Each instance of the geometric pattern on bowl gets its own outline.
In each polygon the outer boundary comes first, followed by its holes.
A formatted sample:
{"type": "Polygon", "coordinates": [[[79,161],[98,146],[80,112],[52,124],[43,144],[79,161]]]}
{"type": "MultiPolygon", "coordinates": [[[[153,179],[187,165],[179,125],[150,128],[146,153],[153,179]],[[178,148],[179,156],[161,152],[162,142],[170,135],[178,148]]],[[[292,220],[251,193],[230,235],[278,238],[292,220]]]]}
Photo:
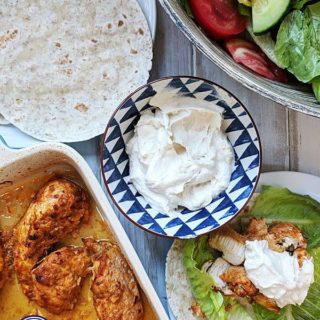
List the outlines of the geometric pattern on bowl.
{"type": "Polygon", "coordinates": [[[240,102],[232,95],[221,87],[209,81],[192,77],[171,77],[158,80],[141,87],[125,100],[115,112],[110,120],[103,139],[102,164],[103,176],[109,195],[121,212],[131,221],[145,230],[163,236],[185,239],[195,237],[207,233],[220,227],[236,216],[249,200],[254,191],[259,178],[261,163],[261,147],[258,133],[250,115],[240,102]],[[149,102],[151,97],[157,93],[169,89],[179,95],[183,95],[202,100],[213,102],[224,108],[223,119],[223,127],[234,151],[235,161],[229,187],[208,205],[200,210],[193,211],[182,209],[179,216],[173,218],[152,208],[138,192],[129,180],[129,162],[125,147],[126,143],[133,135],[133,130],[140,117],[140,112],[150,108],[149,102]]]}

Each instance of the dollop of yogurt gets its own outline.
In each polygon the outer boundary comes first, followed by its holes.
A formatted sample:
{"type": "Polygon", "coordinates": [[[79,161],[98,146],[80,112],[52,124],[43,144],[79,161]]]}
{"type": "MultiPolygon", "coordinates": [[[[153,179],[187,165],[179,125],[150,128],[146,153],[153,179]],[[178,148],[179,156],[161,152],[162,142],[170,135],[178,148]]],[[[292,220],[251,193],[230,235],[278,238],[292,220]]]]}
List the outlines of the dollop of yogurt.
{"type": "Polygon", "coordinates": [[[156,94],[149,103],[156,109],[143,112],[135,128],[134,135],[127,144],[126,148],[130,161],[130,179],[135,187],[156,210],[172,215],[177,215],[176,209],[181,206],[192,210],[196,210],[207,205],[224,190],[228,187],[234,162],[233,150],[226,136],[221,128],[223,109],[212,102],[200,101],[190,97],[178,97],[168,93],[162,92],[156,94]]]}
{"type": "Polygon", "coordinates": [[[246,270],[248,277],[261,293],[270,298],[274,299],[279,307],[281,308],[289,304],[301,305],[306,297],[310,286],[314,281],[314,267],[313,258],[305,259],[301,268],[295,255],[291,256],[288,252],[279,253],[268,248],[268,243],[266,240],[246,241],[245,260],[244,266],[246,270]]]}

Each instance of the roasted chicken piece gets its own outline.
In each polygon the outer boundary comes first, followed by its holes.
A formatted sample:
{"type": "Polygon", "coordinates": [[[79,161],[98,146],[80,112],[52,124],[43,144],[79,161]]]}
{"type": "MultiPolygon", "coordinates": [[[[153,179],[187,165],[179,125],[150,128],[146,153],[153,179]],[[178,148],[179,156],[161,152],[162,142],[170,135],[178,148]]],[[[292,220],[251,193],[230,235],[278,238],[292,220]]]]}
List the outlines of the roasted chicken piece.
{"type": "Polygon", "coordinates": [[[294,254],[297,258],[299,265],[300,269],[303,265],[303,263],[305,259],[310,259],[310,257],[306,249],[304,248],[297,248],[294,252],[294,254]]]}
{"type": "Polygon", "coordinates": [[[14,244],[13,238],[13,234],[12,230],[8,231],[8,230],[2,232],[2,237],[0,235],[0,239],[2,238],[2,246],[4,251],[5,259],[4,259],[8,270],[9,278],[11,272],[14,268],[13,264],[14,259],[13,258],[13,242],[14,244]]]}
{"type": "Polygon", "coordinates": [[[88,253],[91,257],[93,264],[93,280],[91,288],[95,309],[100,320],[139,320],[143,318],[144,311],[138,286],[135,277],[128,264],[117,245],[111,243],[106,241],[95,241],[91,237],[83,240],[88,253]]]}
{"type": "Polygon", "coordinates": [[[231,264],[234,265],[240,265],[244,262],[245,256],[245,244],[246,238],[238,233],[234,230],[228,226],[224,226],[216,231],[212,232],[209,239],[209,244],[212,248],[222,252],[223,254],[223,258],[231,264]]]}
{"type": "Polygon", "coordinates": [[[8,266],[6,262],[5,253],[5,252],[3,244],[2,234],[0,232],[0,289],[3,287],[8,278],[9,274],[8,266]]]}
{"type": "Polygon", "coordinates": [[[234,293],[229,289],[227,285],[220,277],[224,272],[228,270],[231,265],[226,261],[223,258],[219,257],[214,261],[210,260],[207,262],[202,266],[202,270],[209,274],[212,278],[215,283],[215,289],[220,291],[225,295],[234,295],[234,293]]]}
{"type": "Polygon", "coordinates": [[[204,318],[205,318],[205,314],[202,311],[199,304],[195,301],[193,301],[190,308],[192,312],[192,313],[195,317],[204,318]]]}
{"type": "Polygon", "coordinates": [[[280,252],[289,251],[293,251],[299,247],[303,248],[307,248],[307,242],[305,238],[304,238],[300,229],[294,225],[290,223],[280,223],[282,222],[273,224],[269,227],[268,232],[271,237],[268,241],[269,247],[271,249],[280,252]]]}
{"type": "Polygon", "coordinates": [[[253,297],[253,300],[258,304],[259,304],[265,308],[276,313],[279,313],[280,311],[280,309],[275,301],[276,300],[271,299],[260,293],[257,294],[257,295],[253,297]]]}
{"type": "Polygon", "coordinates": [[[78,186],[72,182],[61,178],[49,182],[39,191],[24,215],[14,229],[14,263],[16,274],[24,292],[31,300],[33,297],[33,285],[32,270],[40,258],[44,256],[52,245],[76,230],[81,222],[88,219],[89,215],[89,201],[84,191],[78,186]]]}
{"type": "Polygon", "coordinates": [[[250,221],[245,233],[247,238],[251,241],[256,240],[266,240],[268,235],[268,227],[263,218],[252,218],[250,221]]]}
{"type": "Polygon", "coordinates": [[[83,279],[87,276],[91,264],[91,260],[85,252],[84,248],[75,248],[65,247],[56,251],[45,257],[37,267],[32,270],[32,276],[33,284],[31,288],[32,292],[30,298],[40,306],[54,314],[61,314],[63,311],[72,310],[75,306],[79,296],[83,279]]]}
{"type": "Polygon", "coordinates": [[[296,248],[307,248],[307,242],[299,228],[294,225],[290,223],[285,223],[279,222],[272,224],[269,229],[263,218],[252,218],[246,230],[246,235],[249,240],[267,240],[269,248],[272,250],[279,252],[289,251],[293,252],[296,248]]]}
{"type": "Polygon", "coordinates": [[[254,285],[248,278],[244,267],[240,266],[230,266],[220,277],[223,281],[227,283],[228,286],[238,297],[255,296],[258,292],[257,288],[254,285]]]}

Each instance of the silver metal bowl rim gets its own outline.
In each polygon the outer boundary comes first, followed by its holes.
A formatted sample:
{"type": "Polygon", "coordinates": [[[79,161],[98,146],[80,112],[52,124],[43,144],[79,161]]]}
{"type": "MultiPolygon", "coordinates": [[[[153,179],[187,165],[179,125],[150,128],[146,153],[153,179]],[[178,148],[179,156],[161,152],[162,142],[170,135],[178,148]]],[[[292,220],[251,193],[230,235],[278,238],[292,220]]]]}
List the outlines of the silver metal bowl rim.
{"type": "Polygon", "coordinates": [[[282,105],[294,110],[316,117],[320,117],[320,105],[316,100],[313,94],[300,91],[296,89],[292,86],[283,84],[266,79],[254,74],[249,70],[233,61],[231,57],[219,46],[210,40],[184,11],[180,6],[176,0],[159,0],[162,6],[177,26],[193,44],[199,50],[209,58],[215,64],[230,76],[248,88],[282,105]]]}

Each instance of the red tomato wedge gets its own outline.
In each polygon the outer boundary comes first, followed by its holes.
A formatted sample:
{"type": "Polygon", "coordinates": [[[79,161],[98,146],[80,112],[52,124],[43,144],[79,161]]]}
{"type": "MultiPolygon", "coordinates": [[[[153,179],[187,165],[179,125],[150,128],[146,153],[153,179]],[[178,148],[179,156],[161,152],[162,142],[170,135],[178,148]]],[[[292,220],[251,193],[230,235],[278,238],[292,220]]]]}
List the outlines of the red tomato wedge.
{"type": "Polygon", "coordinates": [[[209,36],[214,39],[223,39],[230,36],[239,34],[245,30],[246,26],[246,18],[240,15],[237,9],[237,0],[188,0],[196,21],[209,36]]]}
{"type": "Polygon", "coordinates": [[[227,50],[231,55],[236,62],[244,65],[255,72],[264,77],[269,79],[286,83],[288,82],[288,78],[286,72],[277,66],[262,52],[260,48],[253,43],[246,40],[236,38],[233,38],[225,40],[225,46],[227,50]]]}
{"type": "Polygon", "coordinates": [[[266,57],[268,61],[269,66],[271,70],[274,74],[276,78],[276,82],[277,81],[284,83],[288,83],[288,77],[287,72],[279,67],[274,63],[266,57]]]}

